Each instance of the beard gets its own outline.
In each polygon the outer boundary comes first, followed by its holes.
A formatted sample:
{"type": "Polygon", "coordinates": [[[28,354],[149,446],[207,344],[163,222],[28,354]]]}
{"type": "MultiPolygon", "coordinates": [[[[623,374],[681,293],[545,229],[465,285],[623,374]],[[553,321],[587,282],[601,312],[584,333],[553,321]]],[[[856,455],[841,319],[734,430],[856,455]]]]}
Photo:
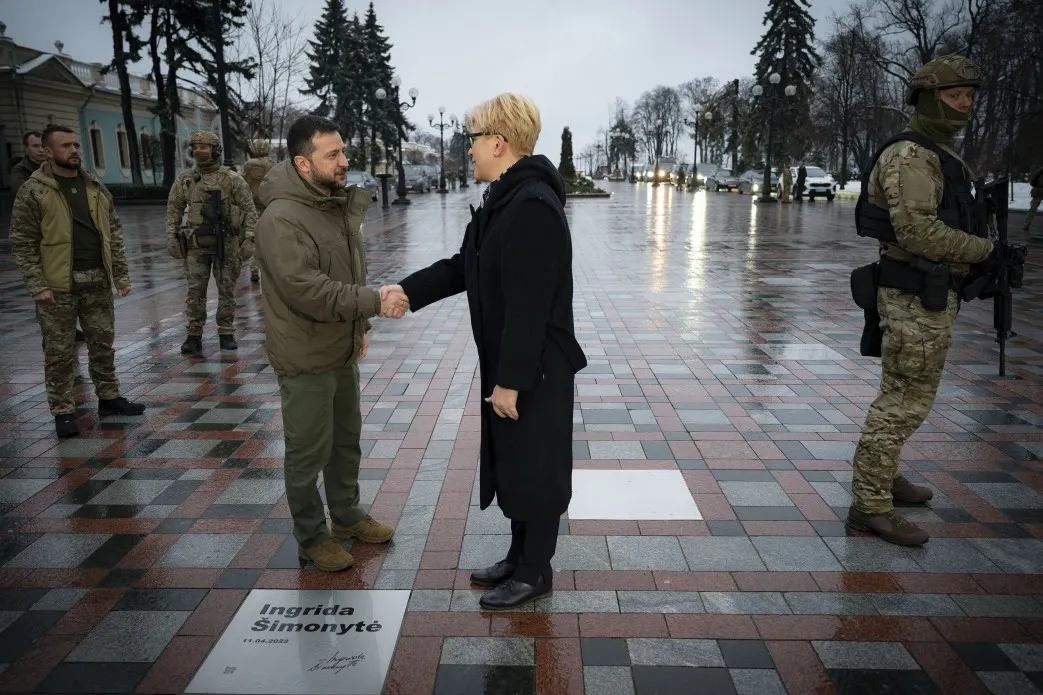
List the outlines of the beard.
{"type": "Polygon", "coordinates": [[[53,155],[52,160],[55,165],[62,168],[75,170],[79,169],[82,163],[81,155],[77,154],[72,154],[64,158],[58,155],[53,155]]]}
{"type": "Polygon", "coordinates": [[[346,175],[346,170],[328,175],[313,171],[312,177],[312,182],[315,187],[324,189],[332,193],[344,187],[345,181],[340,180],[346,175]]]}

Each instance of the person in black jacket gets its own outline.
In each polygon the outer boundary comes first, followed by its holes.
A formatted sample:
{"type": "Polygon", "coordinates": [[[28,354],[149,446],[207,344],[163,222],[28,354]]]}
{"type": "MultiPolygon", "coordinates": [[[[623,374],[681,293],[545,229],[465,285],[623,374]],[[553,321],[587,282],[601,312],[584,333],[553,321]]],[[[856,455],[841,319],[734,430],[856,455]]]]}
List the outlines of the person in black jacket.
{"type": "Polygon", "coordinates": [[[494,497],[505,516],[511,520],[512,542],[504,560],[470,575],[475,584],[492,588],[479,599],[482,609],[508,609],[548,594],[552,588],[551,560],[555,551],[560,517],[568,509],[572,492],[572,440],[575,374],[586,366],[586,358],[574,334],[571,236],[564,212],[564,181],[547,157],[532,154],[540,131],[540,114],[528,97],[504,93],[476,107],[466,118],[475,179],[490,183],[477,210],[473,209],[459,253],[412,274],[385,292],[404,291],[412,312],[461,292],[467,293],[472,329],[478,351],[483,401],[481,405],[480,508],[487,509],[494,497]]]}
{"type": "Polygon", "coordinates": [[[797,182],[796,186],[795,199],[797,203],[802,203],[803,201],[804,192],[806,183],[807,173],[805,165],[802,160],[797,170],[797,182]]]}

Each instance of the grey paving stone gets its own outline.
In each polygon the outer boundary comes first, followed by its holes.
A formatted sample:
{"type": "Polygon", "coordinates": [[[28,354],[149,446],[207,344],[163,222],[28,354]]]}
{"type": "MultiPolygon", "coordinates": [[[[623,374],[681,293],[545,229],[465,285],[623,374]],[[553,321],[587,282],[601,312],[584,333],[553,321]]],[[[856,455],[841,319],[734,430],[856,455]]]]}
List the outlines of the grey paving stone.
{"type": "Polygon", "coordinates": [[[453,593],[453,590],[413,590],[410,596],[407,610],[412,611],[422,611],[445,612],[449,610],[453,593]]]}
{"type": "Polygon", "coordinates": [[[646,458],[640,441],[588,441],[590,459],[628,460],[641,459],[646,458]]]}
{"type": "Polygon", "coordinates": [[[185,534],[180,537],[157,564],[163,568],[189,567],[194,568],[226,568],[249,539],[249,534],[185,534]]]}
{"type": "Polygon", "coordinates": [[[1027,485],[1019,482],[1015,483],[965,483],[965,485],[991,505],[999,509],[1043,509],[1043,496],[1027,485]]]}
{"type": "Polygon", "coordinates": [[[412,570],[419,568],[427,538],[421,535],[411,536],[396,533],[389,546],[381,569],[412,570]]]}
{"type": "MultiPolygon", "coordinates": [[[[457,568],[469,570],[485,568],[503,560],[509,546],[509,541],[500,535],[464,535],[463,541],[457,568]]],[[[560,555],[560,549],[556,554],[555,559],[560,555]]]]}
{"type": "Polygon", "coordinates": [[[552,613],[619,613],[619,607],[615,591],[560,591],[552,593],[549,597],[538,599],[535,603],[535,612],[552,613]]]}
{"type": "Polygon", "coordinates": [[[812,645],[818,654],[826,669],[876,669],[899,670],[919,670],[919,665],[900,642],[817,641],[813,641],[812,645]]]}
{"type": "Polygon", "coordinates": [[[72,534],[57,533],[45,535],[34,542],[9,561],[4,567],[11,568],[73,568],[78,566],[112,537],[108,534],[72,534]]]}
{"type": "Polygon", "coordinates": [[[762,571],[766,568],[750,539],[744,536],[699,536],[697,537],[680,537],[679,542],[691,571],[762,571]]]}
{"type": "MultiPolygon", "coordinates": [[[[149,454],[148,458],[156,459],[177,458],[205,458],[218,442],[211,440],[172,439],[161,446],[155,451],[149,454]]],[[[271,442],[269,446],[277,444],[282,445],[284,441],[271,442]]],[[[263,457],[273,457],[262,451],[263,457]]]]}
{"type": "Polygon", "coordinates": [[[999,671],[987,672],[977,671],[976,674],[993,695],[1039,695],[1040,692],[1023,672],[999,671]]]}
{"type": "Polygon", "coordinates": [[[801,443],[815,459],[822,460],[849,461],[853,458],[856,446],[856,442],[841,441],[801,441],[801,443]]]}
{"type": "Polygon", "coordinates": [[[705,612],[700,594],[696,592],[672,591],[618,591],[619,611],[625,613],[701,613],[705,612]]]}
{"type": "Polygon", "coordinates": [[[718,483],[730,504],[736,506],[750,507],[754,506],[771,507],[793,506],[793,503],[780,485],[776,482],[756,482],[722,481],[718,483]]]}
{"type": "Polygon", "coordinates": [[[124,479],[120,479],[115,481],[90,500],[89,504],[102,505],[146,505],[150,503],[172,484],[173,480],[124,479]]]}
{"type": "Polygon", "coordinates": [[[470,506],[465,529],[465,535],[480,535],[511,534],[511,524],[497,505],[491,505],[483,511],[479,506],[470,506]]]}
{"type": "MultiPolygon", "coordinates": [[[[412,484],[406,504],[414,506],[433,506],[437,505],[443,483],[441,480],[417,480],[412,484]]],[[[493,506],[488,509],[494,509],[493,506]]]]}
{"type": "Polygon", "coordinates": [[[837,482],[810,482],[811,485],[822,499],[831,507],[845,507],[851,504],[852,498],[849,490],[849,486],[844,486],[837,482]]]}
{"type": "Polygon", "coordinates": [[[248,480],[233,480],[222,494],[215,502],[215,504],[276,504],[285,492],[285,484],[283,480],[264,479],[248,480]]]}
{"type": "Polygon", "coordinates": [[[1009,573],[1038,574],[1043,573],[1043,541],[1030,539],[978,538],[970,541],[973,546],[1002,570],[1009,573]]]}
{"type": "Polygon", "coordinates": [[[1034,618],[1043,617],[1043,603],[1038,599],[1032,596],[1016,595],[952,595],[953,599],[968,616],[975,617],[1034,618]]]}
{"type": "Polygon", "coordinates": [[[1008,643],[998,645],[1003,652],[1023,671],[1030,672],[1043,672],[1043,644],[1035,643],[1008,643]]]}
{"type": "Polygon", "coordinates": [[[943,594],[911,594],[889,593],[872,593],[867,596],[880,615],[909,616],[961,616],[965,613],[956,602],[948,596],[943,594]]]}
{"type": "Polygon", "coordinates": [[[428,535],[435,511],[435,506],[412,506],[406,505],[403,509],[402,513],[396,525],[396,534],[409,535],[428,535]]]}
{"type": "Polygon", "coordinates": [[[97,456],[118,440],[110,439],[86,439],[74,438],[62,441],[54,447],[46,452],[47,456],[52,457],[75,458],[89,458],[97,456]]]}
{"type": "Polygon", "coordinates": [[[762,536],[751,539],[769,571],[842,571],[843,568],[823,540],[816,537],[774,537],[762,536]]]}
{"type": "Polygon", "coordinates": [[[584,692],[599,695],[635,695],[631,669],[626,667],[584,666],[583,670],[584,680],[584,692]]]}
{"type": "Polygon", "coordinates": [[[111,611],[101,621],[65,659],[70,662],[154,662],[191,614],[189,611],[111,611]]]}
{"type": "MultiPolygon", "coordinates": [[[[611,568],[609,550],[605,537],[597,536],[581,536],[559,535],[555,555],[552,559],[552,568],[557,571],[580,570],[607,570],[611,568]]],[[[501,556],[494,561],[502,560],[509,546],[509,541],[498,535],[497,540],[502,546],[501,556]]]]}
{"type": "Polygon", "coordinates": [[[18,610],[4,610],[0,612],[0,633],[1,633],[18,620],[24,613],[24,611],[18,610]]]}
{"type": "Polygon", "coordinates": [[[48,479],[16,479],[0,478],[0,504],[19,504],[27,500],[41,490],[55,481],[48,479]]]}
{"type": "MultiPolygon", "coordinates": [[[[477,612],[485,609],[481,608],[479,604],[479,600],[489,589],[479,589],[477,590],[454,590],[449,610],[453,612],[477,612]]],[[[533,603],[528,603],[511,610],[511,612],[535,612],[535,607],[533,603]]]]}
{"type": "Polygon", "coordinates": [[[607,540],[609,553],[611,560],[611,570],[688,570],[689,568],[676,537],[670,536],[609,536],[607,540]]]}
{"type": "Polygon", "coordinates": [[[51,590],[34,604],[31,609],[38,610],[68,611],[78,603],[87,594],[88,590],[81,588],[57,588],[51,590]]]}
{"type": "Polygon", "coordinates": [[[701,592],[702,600],[707,613],[738,614],[788,614],[792,612],[781,593],[777,592],[701,592]]]}
{"type": "Polygon", "coordinates": [[[534,664],[535,654],[534,640],[530,638],[519,638],[501,637],[493,638],[471,637],[448,637],[443,642],[440,664],[478,665],[515,665],[530,666],[534,664]]]}
{"type": "Polygon", "coordinates": [[[935,538],[920,548],[911,549],[912,555],[920,567],[927,572],[970,573],[997,573],[1001,571],[999,567],[991,561],[968,540],[960,539],[935,538]]]}
{"type": "Polygon", "coordinates": [[[794,614],[814,615],[876,615],[877,611],[867,595],[858,593],[824,592],[788,592],[783,595],[794,614]]]}
{"type": "Polygon", "coordinates": [[[724,667],[724,660],[716,641],[704,639],[669,639],[631,638],[627,640],[632,665],[661,666],[724,667]]]}
{"type": "Polygon", "coordinates": [[[381,569],[375,582],[373,588],[377,590],[411,590],[416,580],[417,571],[412,569],[381,569]]]}
{"type": "Polygon", "coordinates": [[[841,564],[845,570],[855,572],[921,572],[922,569],[916,560],[914,550],[886,543],[876,538],[850,537],[824,537],[824,542],[841,564]]]}
{"type": "Polygon", "coordinates": [[[737,695],[788,695],[775,669],[730,669],[729,672],[736,690],[737,695]]]}

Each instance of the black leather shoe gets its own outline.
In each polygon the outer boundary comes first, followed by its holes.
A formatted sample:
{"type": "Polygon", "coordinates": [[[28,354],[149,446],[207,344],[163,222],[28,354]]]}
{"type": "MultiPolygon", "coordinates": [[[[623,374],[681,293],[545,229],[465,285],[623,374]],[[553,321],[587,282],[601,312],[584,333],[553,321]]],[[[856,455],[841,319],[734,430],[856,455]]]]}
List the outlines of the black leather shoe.
{"type": "Polygon", "coordinates": [[[181,354],[196,354],[202,352],[201,336],[197,336],[189,335],[181,347],[181,354]]]}
{"type": "Polygon", "coordinates": [[[99,416],[120,415],[135,416],[143,414],[146,408],[144,404],[130,402],[125,397],[119,397],[114,399],[100,400],[98,410],[99,416]]]}
{"type": "Polygon", "coordinates": [[[476,585],[488,587],[495,587],[511,577],[518,566],[505,560],[497,563],[490,567],[472,572],[470,578],[472,583],[476,585]]]}
{"type": "Polygon", "coordinates": [[[71,413],[54,415],[56,435],[61,438],[76,436],[79,432],[75,414],[71,413]]]}
{"type": "Polygon", "coordinates": [[[237,350],[238,346],[233,336],[229,334],[219,334],[220,350],[231,351],[237,350]]]}
{"type": "Polygon", "coordinates": [[[527,584],[513,579],[508,579],[494,589],[484,594],[479,600],[479,604],[482,609],[493,610],[504,610],[514,608],[551,593],[552,587],[541,578],[538,584],[534,585],[527,584]]]}

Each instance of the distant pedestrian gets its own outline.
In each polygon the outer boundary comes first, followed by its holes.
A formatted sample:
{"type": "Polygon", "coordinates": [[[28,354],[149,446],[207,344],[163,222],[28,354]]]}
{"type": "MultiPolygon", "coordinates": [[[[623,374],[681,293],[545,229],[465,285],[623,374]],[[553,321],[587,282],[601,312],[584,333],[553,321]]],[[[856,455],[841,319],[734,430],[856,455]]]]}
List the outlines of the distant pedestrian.
{"type": "Polygon", "coordinates": [[[1023,231],[1029,231],[1037,210],[1043,200],[1043,166],[1034,172],[1029,181],[1031,187],[1030,191],[1031,199],[1030,204],[1023,228],[1023,231]]]}
{"type": "Polygon", "coordinates": [[[807,175],[805,164],[802,160],[797,170],[797,177],[795,193],[795,201],[798,203],[802,203],[807,175]]]}

